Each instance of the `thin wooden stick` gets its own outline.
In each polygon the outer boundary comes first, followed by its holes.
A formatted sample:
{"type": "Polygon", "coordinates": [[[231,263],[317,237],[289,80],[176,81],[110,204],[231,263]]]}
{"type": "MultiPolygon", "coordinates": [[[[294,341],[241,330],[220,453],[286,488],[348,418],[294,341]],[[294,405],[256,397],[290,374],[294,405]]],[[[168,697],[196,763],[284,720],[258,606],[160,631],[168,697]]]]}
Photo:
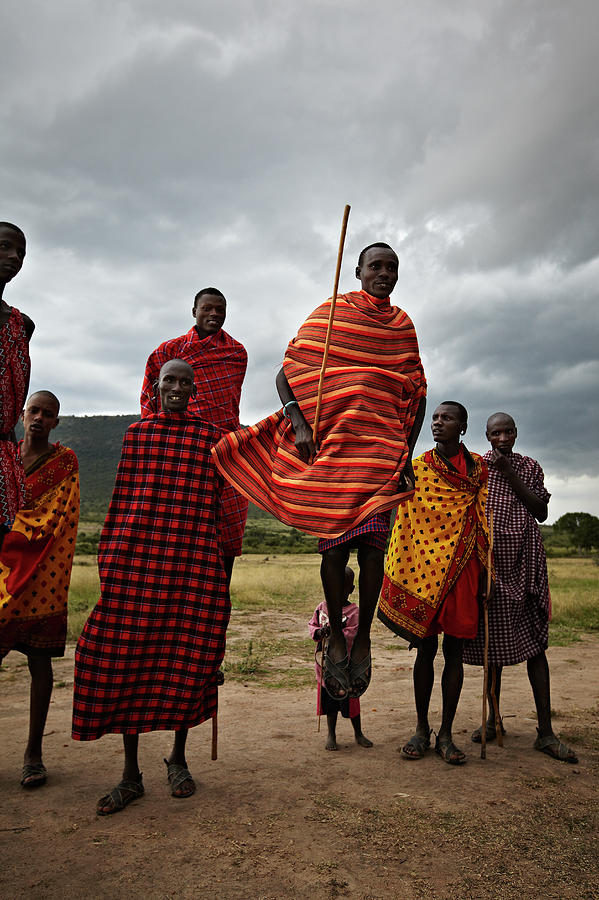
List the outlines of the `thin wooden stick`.
{"type": "Polygon", "coordinates": [[[489,636],[488,603],[490,595],[491,585],[493,538],[493,521],[492,510],[489,510],[489,544],[487,558],[487,579],[485,595],[483,600],[484,618],[484,644],[483,667],[484,671],[483,684],[482,718],[481,733],[481,759],[486,759],[487,694],[488,688],[488,656],[489,636]]]}
{"type": "Polygon", "coordinates": [[[212,730],[211,753],[211,760],[217,760],[217,754],[218,732],[218,718],[216,713],[212,718],[212,730]]]}
{"type": "Polygon", "coordinates": [[[323,682],[324,672],[324,657],[328,647],[328,638],[324,638],[322,642],[321,653],[321,678],[318,684],[319,695],[318,710],[318,720],[317,733],[320,733],[321,721],[322,699],[323,682]]]}
{"type": "Polygon", "coordinates": [[[496,733],[498,746],[503,747],[503,729],[499,712],[499,706],[496,694],[496,680],[497,671],[496,666],[493,665],[491,681],[491,698],[495,717],[496,729],[496,733]]]}
{"type": "Polygon", "coordinates": [[[330,311],[326,338],[322,364],[320,373],[316,409],[313,428],[313,440],[315,445],[317,441],[318,429],[320,418],[324,377],[328,359],[329,348],[339,283],[343,252],[347,228],[348,219],[350,211],[350,205],[346,205],[344,211],[338,252],[334,286],[330,311]]]}

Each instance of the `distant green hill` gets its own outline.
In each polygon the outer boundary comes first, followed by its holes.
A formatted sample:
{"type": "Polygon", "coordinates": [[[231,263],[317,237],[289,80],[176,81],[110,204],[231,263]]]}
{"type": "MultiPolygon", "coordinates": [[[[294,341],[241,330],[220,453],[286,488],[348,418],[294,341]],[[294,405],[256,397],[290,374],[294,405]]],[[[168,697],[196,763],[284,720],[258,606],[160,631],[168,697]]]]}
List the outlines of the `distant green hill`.
{"type": "MultiPolygon", "coordinates": [[[[105,517],[111,497],[123,439],[127,427],[140,418],[137,414],[108,416],[61,416],[59,425],[51,438],[73,449],[79,459],[81,490],[81,521],[101,523],[105,517]]],[[[316,552],[317,540],[283,524],[268,513],[250,504],[244,544],[244,552],[268,553],[303,552],[316,552]]],[[[87,528],[85,536],[82,532],[78,541],[79,552],[94,552],[97,541],[97,534],[90,535],[87,528]]],[[[18,438],[22,437],[22,427],[18,426],[18,438]]]]}
{"type": "Polygon", "coordinates": [[[138,420],[139,416],[134,414],[115,416],[60,416],[60,424],[50,437],[73,449],[79,459],[81,490],[81,519],[93,521],[103,521],[110,501],[125,431],[130,424],[138,420]]]}

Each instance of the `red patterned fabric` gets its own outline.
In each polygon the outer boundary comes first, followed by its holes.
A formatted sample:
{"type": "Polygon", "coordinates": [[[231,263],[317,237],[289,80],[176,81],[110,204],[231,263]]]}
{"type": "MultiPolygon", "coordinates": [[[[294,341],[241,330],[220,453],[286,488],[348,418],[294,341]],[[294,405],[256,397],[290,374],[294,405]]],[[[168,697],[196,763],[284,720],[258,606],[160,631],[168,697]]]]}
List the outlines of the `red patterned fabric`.
{"type": "Polygon", "coordinates": [[[0,552],[0,658],[14,648],[24,651],[41,650],[52,656],[63,656],[67,624],[67,604],[79,514],[79,481],[77,456],[68,448],[55,443],[47,454],[37,459],[27,470],[25,503],[17,514],[11,531],[5,536],[0,552]]]}
{"type": "Polygon", "coordinates": [[[0,525],[9,529],[18,510],[23,504],[25,497],[25,474],[17,450],[15,438],[11,434],[24,407],[29,382],[30,368],[29,348],[26,330],[21,313],[16,308],[12,308],[8,319],[0,328],[0,525]]]}
{"type": "MultiPolygon", "coordinates": [[[[318,440],[321,447],[312,465],[303,464],[295,447],[293,427],[280,411],[253,426],[225,435],[212,452],[217,466],[227,480],[251,500],[287,524],[326,539],[340,537],[370,517],[393,508],[406,495],[401,476],[409,453],[408,440],[421,399],[425,396],[426,387],[414,326],[406,312],[390,305],[389,298],[381,300],[360,291],[338,296],[324,384],[318,440]]],[[[310,315],[286,350],[284,372],[308,422],[313,423],[331,303],[330,298],[310,315]]]]}
{"type": "Polygon", "coordinates": [[[208,453],[219,432],[198,418],[185,413],[158,413],[129,426],[125,437],[114,490],[99,546],[100,599],[85,625],[76,649],[73,721],[73,737],[78,740],[93,740],[108,732],[132,734],[156,730],[189,728],[215,715],[217,704],[216,676],[223,657],[230,607],[218,533],[221,483],[208,453]]]}
{"type": "MultiPolygon", "coordinates": [[[[221,429],[222,434],[239,428],[239,408],[242,386],[247,366],[247,354],[245,348],[222,329],[215,334],[200,338],[194,325],[187,334],[165,341],[148,357],[141,394],[141,412],[143,419],[158,410],[154,389],[162,365],[171,359],[182,359],[192,365],[197,392],[195,397],[190,398],[188,411],[221,429]]],[[[224,556],[239,556],[241,552],[248,507],[248,500],[227,484],[223,492],[222,503],[222,529],[221,533],[224,556]]]]}
{"type": "MultiPolygon", "coordinates": [[[[490,450],[484,457],[489,462],[488,507],[493,512],[494,556],[496,579],[494,596],[489,605],[489,661],[491,665],[513,665],[533,657],[547,649],[550,614],[550,597],[545,549],[538,523],[515,493],[504,474],[498,471],[492,463],[490,450]]],[[[508,457],[517,475],[540,500],[547,503],[551,496],[545,487],[543,470],[535,459],[511,452],[508,457]]],[[[477,665],[483,665],[484,625],[481,618],[476,639],[464,646],[464,662],[477,665]]]]}

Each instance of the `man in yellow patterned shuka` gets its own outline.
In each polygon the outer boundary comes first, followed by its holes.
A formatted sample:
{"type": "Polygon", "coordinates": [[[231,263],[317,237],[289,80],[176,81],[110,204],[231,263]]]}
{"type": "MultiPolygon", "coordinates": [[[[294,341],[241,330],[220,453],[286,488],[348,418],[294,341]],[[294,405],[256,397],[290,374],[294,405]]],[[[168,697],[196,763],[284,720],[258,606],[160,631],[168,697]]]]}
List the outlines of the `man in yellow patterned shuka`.
{"type": "Polygon", "coordinates": [[[434,679],[434,661],[438,646],[438,634],[444,632],[443,649],[445,664],[442,680],[443,714],[434,750],[449,764],[459,765],[465,762],[465,756],[452,741],[452,728],[463,681],[463,640],[475,638],[478,627],[478,597],[482,584],[488,549],[488,529],[485,513],[487,493],[487,466],[479,455],[469,452],[459,438],[467,430],[467,410],[455,401],[445,401],[434,411],[432,419],[432,433],[437,445],[415,460],[416,491],[414,496],[399,506],[388,552],[378,616],[386,626],[418,647],[413,676],[418,722],[416,732],[402,748],[404,759],[420,759],[430,747],[429,705],[434,679]]]}

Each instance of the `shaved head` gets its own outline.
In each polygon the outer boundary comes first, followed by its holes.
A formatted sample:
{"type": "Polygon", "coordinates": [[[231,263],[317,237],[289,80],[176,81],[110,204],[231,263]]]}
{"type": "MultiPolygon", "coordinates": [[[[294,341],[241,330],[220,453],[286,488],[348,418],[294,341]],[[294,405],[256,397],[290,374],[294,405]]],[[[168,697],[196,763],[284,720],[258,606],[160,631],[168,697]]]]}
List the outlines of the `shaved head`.
{"type": "Polygon", "coordinates": [[[159,377],[160,378],[166,373],[172,371],[180,371],[184,370],[191,378],[193,383],[194,375],[194,371],[190,364],[184,360],[178,359],[172,359],[163,364],[160,370],[159,377]]]}
{"type": "Polygon", "coordinates": [[[57,414],[60,410],[60,403],[58,399],[55,394],[48,390],[42,390],[32,393],[28,399],[26,406],[29,406],[35,398],[43,398],[51,400],[55,405],[57,414]]]}
{"type": "Polygon", "coordinates": [[[515,422],[513,418],[509,414],[502,412],[498,412],[493,414],[488,418],[487,423],[487,432],[490,432],[491,426],[497,424],[501,420],[515,428],[515,422]]]}

